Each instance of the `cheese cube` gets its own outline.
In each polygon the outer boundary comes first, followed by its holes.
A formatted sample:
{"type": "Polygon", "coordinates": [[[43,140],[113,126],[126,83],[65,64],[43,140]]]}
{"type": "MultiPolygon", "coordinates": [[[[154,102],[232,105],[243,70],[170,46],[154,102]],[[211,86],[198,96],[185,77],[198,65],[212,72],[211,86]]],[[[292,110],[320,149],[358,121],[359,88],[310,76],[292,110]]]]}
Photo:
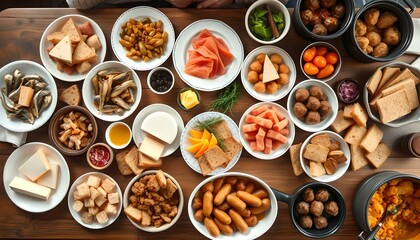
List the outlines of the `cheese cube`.
{"type": "Polygon", "coordinates": [[[18,177],[14,177],[9,186],[13,191],[44,200],[48,200],[51,193],[51,189],[35,183],[18,177]]]}
{"type": "Polygon", "coordinates": [[[104,211],[99,212],[97,215],[96,213],[96,218],[99,224],[105,224],[109,220],[106,212],[104,211]]]}
{"type": "Polygon", "coordinates": [[[79,212],[83,209],[84,205],[81,201],[77,200],[73,203],[73,204],[72,208],[77,212],[79,212]]]}
{"type": "Polygon", "coordinates": [[[36,153],[31,156],[25,163],[18,168],[19,172],[20,172],[31,180],[35,181],[44,174],[51,169],[50,165],[42,149],[39,149],[36,153]]]}
{"type": "Polygon", "coordinates": [[[90,191],[89,186],[85,183],[87,182],[82,182],[84,183],[79,184],[76,188],[78,192],[79,197],[81,198],[85,198],[90,197],[90,191]]]}
{"type": "Polygon", "coordinates": [[[94,207],[89,207],[88,210],[89,213],[93,215],[96,215],[99,211],[100,209],[96,206],[92,206],[94,207]]]}
{"type": "Polygon", "coordinates": [[[94,201],[98,207],[101,207],[107,200],[108,199],[104,196],[100,194],[99,196],[98,194],[98,198],[97,196],[94,201]]]}
{"type": "Polygon", "coordinates": [[[119,196],[118,192],[114,192],[116,193],[109,193],[108,196],[108,202],[111,204],[116,204],[120,202],[119,197],[119,196]]]}
{"type": "Polygon", "coordinates": [[[95,204],[94,200],[90,199],[92,198],[87,197],[85,198],[84,199],[84,207],[85,207],[89,208],[95,206],[95,204]]]}
{"type": "Polygon", "coordinates": [[[49,163],[51,168],[51,170],[42,175],[37,181],[37,183],[50,188],[55,189],[56,189],[58,180],[59,170],[59,165],[58,163],[54,161],[50,161],[49,163]]]}
{"type": "Polygon", "coordinates": [[[116,215],[117,213],[117,205],[112,204],[108,203],[107,203],[105,208],[104,211],[109,215],[116,215]]]}
{"type": "Polygon", "coordinates": [[[104,180],[101,186],[107,193],[112,193],[115,185],[115,183],[110,180],[108,178],[104,180]]]}
{"type": "Polygon", "coordinates": [[[98,188],[100,186],[101,180],[99,177],[95,176],[89,176],[87,181],[87,185],[90,186],[95,187],[93,188],[98,188]]]}
{"type": "Polygon", "coordinates": [[[101,194],[96,188],[92,187],[90,187],[90,198],[93,200],[99,195],[101,194]]]}
{"type": "Polygon", "coordinates": [[[98,187],[97,189],[100,194],[105,197],[107,196],[107,192],[101,187],[98,187]]]}
{"type": "Polygon", "coordinates": [[[148,115],[143,121],[141,125],[141,129],[147,133],[168,144],[170,144],[176,139],[178,129],[176,121],[171,115],[165,112],[155,112],[148,115]]]}
{"type": "Polygon", "coordinates": [[[165,146],[164,145],[164,144],[148,136],[147,135],[141,144],[141,145],[139,149],[140,152],[144,154],[157,161],[161,156],[165,146]]]}

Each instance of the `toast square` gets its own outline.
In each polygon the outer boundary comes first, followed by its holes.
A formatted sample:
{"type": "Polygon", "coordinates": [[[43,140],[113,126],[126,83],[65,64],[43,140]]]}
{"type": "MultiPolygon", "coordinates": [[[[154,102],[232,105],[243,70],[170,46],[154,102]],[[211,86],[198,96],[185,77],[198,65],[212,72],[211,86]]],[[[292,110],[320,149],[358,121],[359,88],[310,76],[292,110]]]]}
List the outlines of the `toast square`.
{"type": "Polygon", "coordinates": [[[380,117],[381,122],[383,123],[387,123],[399,118],[410,113],[411,109],[410,108],[409,103],[406,92],[404,90],[400,90],[387,96],[381,98],[377,101],[377,105],[380,117]]]}
{"type": "Polygon", "coordinates": [[[59,100],[71,106],[75,106],[80,104],[81,100],[81,95],[76,83],[68,88],[62,91],[59,97],[59,100]]]}
{"type": "Polygon", "coordinates": [[[319,134],[311,138],[310,143],[315,144],[317,144],[323,146],[327,148],[329,148],[331,144],[330,138],[328,134],[324,133],[325,134],[319,134]]]}
{"type": "Polygon", "coordinates": [[[127,164],[134,174],[138,175],[139,174],[144,170],[140,168],[139,169],[138,164],[139,152],[137,147],[133,146],[128,153],[124,156],[124,160],[126,164],[127,164]]]}
{"type": "Polygon", "coordinates": [[[375,168],[379,168],[388,158],[391,154],[391,150],[389,148],[386,144],[381,142],[373,152],[366,154],[366,157],[369,161],[375,168]]]}
{"type": "Polygon", "coordinates": [[[372,152],[375,150],[382,139],[383,135],[383,132],[374,124],[368,129],[366,134],[363,138],[360,143],[360,147],[361,147],[368,152],[372,152]]]}
{"type": "Polygon", "coordinates": [[[117,162],[118,168],[122,175],[129,175],[133,173],[133,172],[126,162],[125,161],[125,157],[130,150],[130,148],[127,148],[117,153],[115,157],[117,162]]]}
{"type": "Polygon", "coordinates": [[[329,152],[329,148],[325,147],[321,145],[315,144],[311,144],[311,143],[307,145],[303,154],[303,157],[309,160],[322,163],[326,161],[329,152]]]}
{"type": "Polygon", "coordinates": [[[204,154],[203,154],[207,160],[210,167],[213,171],[216,168],[229,161],[229,159],[225,152],[223,152],[223,151],[219,146],[215,145],[204,152],[204,154]]]}
{"type": "Polygon", "coordinates": [[[387,96],[393,93],[402,89],[406,92],[409,103],[410,108],[413,109],[419,107],[419,102],[418,95],[415,82],[413,78],[409,78],[389,87],[385,89],[381,92],[383,96],[387,96]]]}
{"type": "Polygon", "coordinates": [[[346,129],[355,123],[353,119],[348,119],[344,118],[344,112],[343,110],[339,110],[336,118],[332,124],[331,123],[331,128],[337,133],[339,133],[346,129]]]}
{"type": "Polygon", "coordinates": [[[383,73],[381,69],[377,69],[371,77],[369,81],[369,83],[367,87],[369,94],[374,95],[378,87],[381,80],[382,76],[383,73]]]}
{"type": "Polygon", "coordinates": [[[362,107],[359,103],[355,103],[353,108],[350,114],[356,123],[361,126],[366,127],[366,124],[368,119],[368,115],[366,111],[363,106],[362,107]]]}
{"type": "Polygon", "coordinates": [[[232,134],[227,125],[226,121],[224,120],[223,120],[218,123],[213,125],[211,128],[216,134],[219,139],[224,140],[231,136],[232,136],[232,134]]]}
{"type": "Polygon", "coordinates": [[[313,177],[317,177],[322,176],[326,174],[326,171],[322,163],[318,162],[310,161],[309,163],[310,171],[310,175],[313,177]]]}
{"type": "Polygon", "coordinates": [[[210,166],[205,156],[203,155],[201,155],[197,160],[201,170],[202,175],[205,176],[209,174],[209,173],[213,171],[210,166]]]}
{"type": "Polygon", "coordinates": [[[304,171],[301,165],[299,156],[301,147],[302,147],[302,143],[297,144],[293,145],[289,148],[290,157],[293,171],[296,176],[297,176],[301,175],[304,171]]]}
{"type": "Polygon", "coordinates": [[[230,136],[223,141],[223,143],[225,147],[225,152],[229,159],[230,160],[223,164],[223,167],[227,167],[227,166],[232,159],[241,151],[242,147],[241,143],[240,143],[232,136],[230,136]]]}
{"type": "Polygon", "coordinates": [[[358,145],[350,145],[351,159],[351,167],[353,171],[356,171],[367,165],[369,163],[366,157],[365,156],[365,151],[358,145]]]}
{"type": "Polygon", "coordinates": [[[387,67],[383,69],[383,72],[382,77],[380,81],[379,85],[377,89],[378,90],[382,89],[391,79],[396,77],[401,72],[400,68],[396,67],[387,67]]]}
{"type": "Polygon", "coordinates": [[[356,125],[351,126],[349,130],[347,132],[344,137],[344,141],[348,143],[349,144],[353,144],[357,145],[361,142],[367,131],[367,128],[356,124],[356,125]]]}
{"type": "Polygon", "coordinates": [[[351,119],[352,119],[352,117],[350,113],[352,112],[354,105],[355,104],[350,104],[352,105],[346,105],[344,108],[344,118],[351,119]]]}

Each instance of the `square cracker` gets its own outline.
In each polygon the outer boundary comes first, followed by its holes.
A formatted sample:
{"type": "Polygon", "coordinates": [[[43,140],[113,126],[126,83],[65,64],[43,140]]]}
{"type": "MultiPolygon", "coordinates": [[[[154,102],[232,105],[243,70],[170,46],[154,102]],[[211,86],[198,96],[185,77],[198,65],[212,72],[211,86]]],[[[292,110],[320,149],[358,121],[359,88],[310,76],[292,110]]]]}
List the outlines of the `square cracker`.
{"type": "Polygon", "coordinates": [[[404,90],[400,90],[387,96],[381,98],[377,101],[377,105],[380,117],[381,122],[383,123],[387,123],[406,115],[411,112],[406,92],[404,90]]]}
{"type": "Polygon", "coordinates": [[[324,133],[325,134],[319,134],[311,138],[310,143],[315,144],[317,144],[325,147],[330,148],[331,142],[330,138],[328,134],[324,133]]]}
{"type": "Polygon", "coordinates": [[[310,161],[309,163],[310,171],[310,175],[313,177],[318,177],[326,174],[326,171],[322,163],[318,162],[310,161]]]}
{"type": "Polygon", "coordinates": [[[370,95],[374,95],[376,91],[377,90],[382,77],[383,73],[381,69],[377,69],[374,73],[369,80],[369,82],[367,88],[370,95]]]}
{"type": "Polygon", "coordinates": [[[368,152],[372,152],[375,150],[382,139],[383,135],[383,132],[374,124],[368,129],[366,134],[363,138],[360,143],[360,147],[361,147],[368,152]]]}
{"type": "Polygon", "coordinates": [[[241,143],[240,143],[232,136],[230,136],[223,141],[223,143],[225,147],[225,152],[229,159],[230,160],[223,164],[223,167],[227,167],[227,166],[232,159],[241,151],[242,147],[241,143]]]}
{"type": "Polygon", "coordinates": [[[337,133],[339,133],[346,129],[355,123],[353,119],[350,119],[344,118],[344,112],[343,110],[339,110],[336,118],[332,124],[331,123],[331,128],[337,133]]]}
{"type": "Polygon", "coordinates": [[[302,144],[303,143],[299,143],[299,144],[292,145],[289,149],[290,157],[293,171],[296,176],[298,176],[304,172],[302,171],[304,171],[300,162],[300,151],[302,144]]]}
{"type": "Polygon", "coordinates": [[[208,162],[208,161],[204,155],[201,155],[197,160],[201,170],[202,175],[205,176],[209,174],[209,173],[213,171],[213,168],[212,170],[208,162]]]}
{"type": "Polygon", "coordinates": [[[368,115],[364,107],[358,103],[355,103],[350,114],[355,122],[359,125],[365,127],[368,119],[368,115]]]}
{"type": "Polygon", "coordinates": [[[351,167],[353,171],[359,170],[361,168],[365,166],[369,163],[365,156],[365,151],[358,145],[350,145],[351,159],[351,167]]]}
{"type": "Polygon", "coordinates": [[[313,144],[309,143],[306,147],[304,151],[303,156],[304,158],[309,160],[322,163],[326,161],[329,152],[329,148],[322,146],[323,145],[313,144]]]}
{"type": "Polygon", "coordinates": [[[373,152],[366,154],[366,157],[369,161],[375,168],[379,168],[388,158],[391,154],[391,150],[389,148],[386,144],[381,142],[373,152]]]}
{"type": "Polygon", "coordinates": [[[349,144],[353,144],[357,145],[360,144],[361,141],[365,135],[367,131],[367,128],[356,124],[352,126],[351,126],[349,130],[347,132],[344,137],[344,141],[348,143],[349,144]]]}
{"type": "Polygon", "coordinates": [[[229,159],[225,152],[218,146],[216,145],[206,150],[203,155],[204,155],[208,162],[208,163],[212,170],[213,170],[216,168],[229,161],[229,159]]]}
{"type": "Polygon", "coordinates": [[[130,148],[127,148],[117,153],[115,157],[117,162],[118,168],[122,175],[129,175],[133,173],[133,172],[126,162],[125,161],[125,157],[130,150],[130,148]]]}
{"type": "Polygon", "coordinates": [[[389,95],[393,93],[402,89],[406,92],[409,103],[410,108],[413,109],[419,107],[419,102],[418,95],[415,82],[414,79],[410,78],[400,82],[381,91],[382,95],[385,96],[389,95]]]}

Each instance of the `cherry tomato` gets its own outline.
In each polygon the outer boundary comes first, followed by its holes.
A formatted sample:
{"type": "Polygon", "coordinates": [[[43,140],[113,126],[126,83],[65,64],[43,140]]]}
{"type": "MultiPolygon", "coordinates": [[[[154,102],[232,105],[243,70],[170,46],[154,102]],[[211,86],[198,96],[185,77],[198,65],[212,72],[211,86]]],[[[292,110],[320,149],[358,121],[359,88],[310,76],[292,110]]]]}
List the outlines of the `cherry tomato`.
{"type": "Polygon", "coordinates": [[[312,61],[315,56],[316,52],[316,48],[314,47],[312,47],[304,51],[303,56],[303,60],[306,62],[308,62],[312,61]]]}
{"type": "Polygon", "coordinates": [[[316,56],[324,56],[328,53],[328,49],[325,47],[318,47],[316,50],[316,56]]]}
{"type": "Polygon", "coordinates": [[[328,64],[336,64],[338,61],[338,54],[337,54],[334,52],[328,52],[325,56],[325,58],[328,64]]]}
{"type": "Polygon", "coordinates": [[[324,67],[326,68],[321,69],[317,74],[317,78],[320,79],[325,78],[331,75],[334,71],[334,66],[330,64],[328,64],[324,67]]]}
{"type": "Polygon", "coordinates": [[[318,74],[319,70],[318,67],[316,67],[313,63],[309,62],[308,62],[304,64],[304,69],[305,73],[309,75],[313,75],[318,74]]]}
{"type": "Polygon", "coordinates": [[[323,68],[327,65],[327,61],[326,61],[325,57],[321,56],[317,56],[312,60],[314,61],[312,61],[315,66],[321,69],[322,68],[323,68]]]}

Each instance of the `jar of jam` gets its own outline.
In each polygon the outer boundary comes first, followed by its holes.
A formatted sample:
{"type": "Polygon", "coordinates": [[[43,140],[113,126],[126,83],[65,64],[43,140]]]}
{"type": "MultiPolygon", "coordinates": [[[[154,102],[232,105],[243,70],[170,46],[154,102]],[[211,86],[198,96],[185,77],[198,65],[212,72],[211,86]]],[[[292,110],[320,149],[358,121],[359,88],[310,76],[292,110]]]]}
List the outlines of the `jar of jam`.
{"type": "Polygon", "coordinates": [[[113,154],[112,150],[107,144],[101,143],[97,143],[93,145],[92,145],[87,152],[86,158],[88,163],[91,167],[95,169],[100,170],[107,168],[111,163],[113,160],[113,154]]]}

